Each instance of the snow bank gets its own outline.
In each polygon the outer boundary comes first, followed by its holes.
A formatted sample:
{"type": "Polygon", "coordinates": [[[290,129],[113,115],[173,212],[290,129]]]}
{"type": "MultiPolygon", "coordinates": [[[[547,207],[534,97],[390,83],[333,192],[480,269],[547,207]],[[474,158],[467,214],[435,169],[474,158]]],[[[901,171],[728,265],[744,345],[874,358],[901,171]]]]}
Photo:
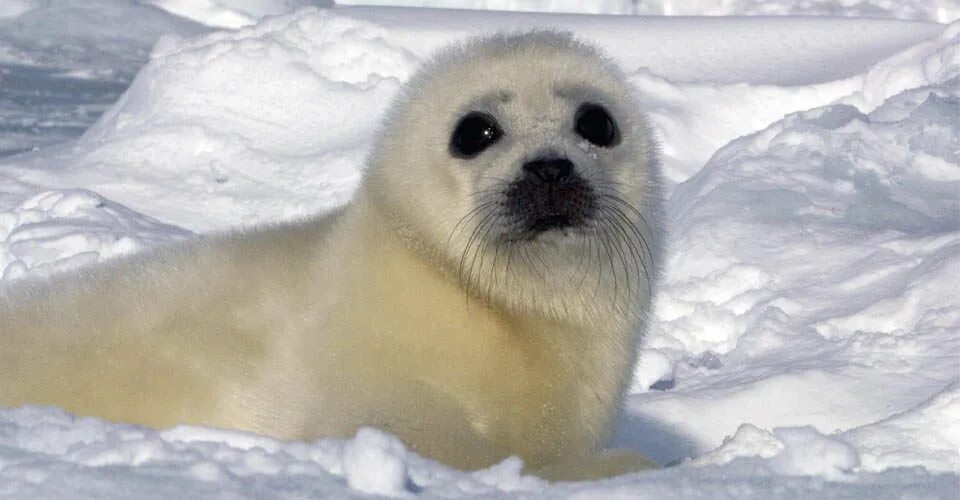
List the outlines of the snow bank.
{"type": "MultiPolygon", "coordinates": [[[[224,28],[236,28],[251,25],[265,16],[282,14],[304,5],[328,6],[334,3],[341,5],[369,5],[481,10],[623,15],[710,16],[834,16],[887,18],[932,21],[946,23],[960,18],[960,5],[954,0],[862,0],[855,2],[831,0],[816,0],[801,2],[789,0],[594,0],[587,2],[576,0],[335,0],[229,0],[140,0],[178,15],[212,26],[224,28]]],[[[28,0],[8,0],[13,2],[11,12],[27,8],[28,0]]]]}
{"type": "Polygon", "coordinates": [[[770,433],[749,424],[743,424],[732,437],[725,439],[723,444],[717,449],[694,460],[697,465],[712,464],[722,465],[737,459],[748,457],[757,457],[771,459],[764,461],[757,461],[759,465],[769,467],[772,472],[785,475],[810,476],[821,476],[828,479],[839,480],[851,477],[851,473],[859,464],[858,454],[850,445],[840,440],[822,435],[812,427],[801,427],[779,428],[770,433]]]}
{"type": "MultiPolygon", "coordinates": [[[[631,409],[648,420],[668,422],[688,439],[687,453],[706,451],[747,421],[768,428],[787,425],[810,425],[827,434],[855,428],[851,435],[874,436],[885,431],[894,442],[911,442],[912,459],[890,447],[891,456],[873,456],[869,463],[906,466],[921,463],[940,470],[956,470],[956,459],[944,460],[944,448],[960,449],[960,440],[916,440],[909,428],[881,422],[899,413],[903,422],[916,418],[931,426],[958,416],[954,405],[927,403],[956,381],[960,343],[960,302],[953,291],[960,278],[960,156],[960,81],[953,70],[938,72],[922,86],[901,92],[868,114],[842,103],[798,113],[723,147],[700,172],[676,188],[666,210],[672,214],[667,270],[656,306],[657,320],[646,346],[667,354],[676,364],[671,391],[641,393],[631,398],[631,409]]],[[[942,39],[930,55],[948,68],[957,67],[956,34],[942,39]]],[[[863,81],[875,83],[879,75],[900,75],[884,62],[863,81]]]]}
{"type": "Polygon", "coordinates": [[[7,280],[30,276],[39,277],[158,245],[187,238],[190,232],[157,221],[104,198],[97,194],[83,189],[41,190],[25,188],[16,193],[0,193],[0,202],[30,193],[34,193],[0,213],[0,241],[5,242],[0,248],[0,279],[7,280]]]}
{"type": "Polygon", "coordinates": [[[423,7],[454,9],[545,12],[591,14],[636,14],[645,10],[633,0],[597,0],[586,2],[579,0],[336,0],[335,4],[344,5],[365,5],[423,7]]]}
{"type": "Polygon", "coordinates": [[[333,0],[140,0],[144,3],[152,5],[171,13],[209,26],[221,28],[238,28],[252,25],[264,17],[284,14],[301,7],[309,5],[329,7],[333,5],[333,0]]]}
{"type": "Polygon", "coordinates": [[[732,16],[751,15],[774,16],[802,15],[807,16],[845,16],[929,20],[944,23],[960,18],[960,4],[953,0],[864,0],[858,1],[816,0],[800,2],[793,0],[607,0],[585,2],[574,0],[337,0],[336,4],[430,7],[511,11],[561,12],[566,13],[664,15],[673,16],[732,16]]]}
{"type": "Polygon", "coordinates": [[[400,85],[435,48],[479,31],[555,26],[573,30],[609,49],[636,77],[643,99],[650,99],[656,126],[663,133],[669,179],[684,180],[718,147],[789,112],[824,103],[854,90],[857,76],[853,69],[939,34],[940,25],[870,20],[648,19],[535,15],[505,15],[478,11],[469,17],[441,10],[359,9],[305,10],[235,32],[221,32],[195,38],[165,37],[157,45],[150,61],[117,104],[77,143],[67,146],[69,162],[57,162],[55,156],[27,157],[10,162],[21,180],[44,186],[83,186],[142,212],[192,230],[205,231],[314,213],[344,203],[350,195],[379,116],[400,85]],[[798,83],[802,79],[816,85],[796,92],[771,83],[798,83]],[[688,87],[681,82],[699,77],[700,83],[688,87]],[[630,50],[633,44],[652,48],[648,51],[630,50]],[[836,57],[822,57],[827,47],[836,57]],[[742,83],[724,83],[738,77],[742,83]],[[194,210],[200,201],[204,213],[194,210]],[[61,165],[51,171],[50,161],[61,165]]]}
{"type": "Polygon", "coordinates": [[[326,210],[349,200],[378,118],[401,84],[434,48],[452,40],[504,27],[560,26],[602,46],[625,67],[663,142],[671,196],[667,206],[670,247],[663,285],[617,442],[678,466],[596,483],[550,485],[523,475],[515,458],[474,474],[455,471],[409,452],[391,436],[369,429],[350,439],[287,444],[248,434],[186,427],[157,432],[34,408],[0,411],[0,493],[30,497],[276,497],[386,495],[566,497],[684,496],[690,498],[899,497],[940,498],[955,496],[958,476],[960,303],[953,292],[960,279],[960,129],[959,25],[840,19],[656,19],[402,9],[346,8],[330,10],[306,9],[240,30],[195,37],[166,36],[124,96],[79,140],[42,151],[0,159],[0,274],[5,280],[34,276],[201,233],[326,210]]]}
{"type": "Polygon", "coordinates": [[[843,439],[853,444],[860,451],[862,470],[881,471],[894,467],[917,466],[933,470],[956,471],[960,470],[960,397],[960,386],[955,382],[919,405],[873,424],[854,429],[843,434],[843,439]]]}

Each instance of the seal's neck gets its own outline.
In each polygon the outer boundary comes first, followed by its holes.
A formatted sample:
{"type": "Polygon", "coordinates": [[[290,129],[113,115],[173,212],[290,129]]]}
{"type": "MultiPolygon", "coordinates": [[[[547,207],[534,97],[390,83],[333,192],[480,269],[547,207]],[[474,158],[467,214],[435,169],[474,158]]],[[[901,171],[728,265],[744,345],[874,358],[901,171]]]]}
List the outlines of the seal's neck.
{"type": "MultiPolygon", "coordinates": [[[[363,275],[343,277],[363,289],[348,287],[354,301],[375,305],[372,310],[393,312],[382,317],[363,309],[367,317],[356,320],[376,335],[371,343],[390,341],[394,349],[422,349],[405,355],[441,370],[449,368],[445,352],[470,353],[474,356],[457,361],[459,376],[450,376],[445,372],[427,377],[434,384],[475,382],[479,385],[466,391],[479,397],[504,398],[503,394],[485,396],[483,379],[501,371],[516,379],[504,384],[517,386],[517,405],[535,404],[558,414],[550,420],[585,430],[575,439],[565,435],[571,449],[592,446],[605,440],[617,408],[623,396],[635,356],[635,329],[612,322],[571,320],[574,310],[568,308],[567,315],[551,314],[519,302],[532,299],[528,296],[509,297],[503,301],[490,300],[466,290],[460,278],[432,260],[428,253],[392,224],[390,218],[361,200],[356,201],[341,229],[353,235],[337,259],[361,259],[366,265],[352,271],[363,275]],[[550,373],[550,380],[542,378],[541,373],[550,373]]],[[[561,431],[530,423],[520,427],[551,433],[561,431]]],[[[450,394],[461,394],[463,390],[452,388],[450,394]]],[[[469,398],[465,405],[480,404],[469,398]]]]}
{"type": "MultiPolygon", "coordinates": [[[[640,277],[629,281],[623,277],[631,270],[617,268],[626,260],[610,259],[593,266],[589,261],[600,257],[592,253],[581,258],[561,257],[537,254],[548,249],[535,247],[506,249],[474,248],[464,256],[447,248],[432,244],[405,221],[402,216],[376,200],[369,189],[362,189],[352,207],[353,216],[366,222],[356,225],[366,231],[364,238],[386,254],[396,255],[398,249],[429,264],[448,281],[457,285],[467,297],[518,316],[535,316],[576,327],[607,331],[616,331],[619,335],[636,330],[641,320],[640,311],[645,310],[649,300],[640,277]]],[[[473,241],[474,246],[483,245],[473,241]]]]}

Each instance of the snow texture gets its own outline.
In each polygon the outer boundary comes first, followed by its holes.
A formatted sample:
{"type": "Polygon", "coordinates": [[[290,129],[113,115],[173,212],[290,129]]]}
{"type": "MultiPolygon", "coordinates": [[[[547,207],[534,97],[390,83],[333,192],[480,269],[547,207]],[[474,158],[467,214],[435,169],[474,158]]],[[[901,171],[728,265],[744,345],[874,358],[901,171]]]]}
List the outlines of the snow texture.
{"type": "Polygon", "coordinates": [[[928,20],[944,23],[960,18],[960,6],[953,0],[769,0],[598,0],[587,2],[576,0],[337,0],[336,4],[355,5],[395,5],[468,9],[489,9],[494,10],[633,15],[706,16],[760,15],[765,16],[785,16],[789,15],[869,17],[928,20]]]}
{"type": "Polygon", "coordinates": [[[213,27],[224,28],[238,28],[251,25],[268,16],[273,16],[285,13],[300,7],[310,5],[328,7],[333,5],[333,0],[141,0],[141,3],[152,5],[169,12],[213,27]]]}
{"type": "MultiPolygon", "coordinates": [[[[460,472],[410,453],[394,436],[364,428],[353,438],[286,443],[245,433],[192,427],[155,431],[32,407],[0,410],[0,496],[23,498],[207,498],[415,496],[774,498],[956,498],[960,491],[960,301],[955,291],[960,278],[960,25],[875,19],[591,16],[382,8],[301,9],[236,31],[218,31],[132,1],[5,0],[0,9],[0,103],[32,120],[57,99],[16,102],[6,81],[23,90],[65,77],[93,83],[116,82],[100,100],[114,99],[150,44],[163,31],[147,62],[115,104],[78,121],[68,113],[52,115],[37,150],[0,158],[0,277],[13,287],[20,278],[37,277],[205,233],[328,210],[349,201],[380,115],[401,84],[435,48],[470,35],[504,29],[559,27],[601,46],[626,69],[662,143],[667,183],[668,258],[648,333],[615,444],[640,450],[668,468],[598,482],[552,484],[520,474],[522,464],[514,457],[484,471],[460,472]],[[67,142],[56,126],[82,127],[97,120],[81,137],[67,142]],[[62,37],[52,35],[55,26],[74,26],[62,37]],[[127,26],[93,21],[120,18],[127,26]]],[[[956,17],[954,2],[821,2],[688,2],[698,13],[871,15],[943,21],[956,17]]],[[[208,0],[189,16],[206,24],[224,12],[242,12],[245,25],[297,2],[208,0]]],[[[0,112],[0,146],[26,141],[0,112]]],[[[56,87],[72,108],[85,87],[56,87]]],[[[664,2],[657,7],[671,15],[680,7],[664,2]]],[[[153,1],[173,13],[175,1],[153,1]]]]}

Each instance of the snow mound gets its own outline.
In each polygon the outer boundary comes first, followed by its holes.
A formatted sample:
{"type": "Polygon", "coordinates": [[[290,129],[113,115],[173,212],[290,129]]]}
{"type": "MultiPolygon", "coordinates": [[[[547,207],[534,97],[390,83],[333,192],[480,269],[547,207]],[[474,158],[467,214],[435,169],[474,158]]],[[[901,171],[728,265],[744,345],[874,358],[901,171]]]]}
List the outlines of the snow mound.
{"type": "MultiPolygon", "coordinates": [[[[40,277],[118,256],[132,253],[151,247],[183,239],[189,236],[190,232],[160,222],[131,210],[90,191],[79,189],[44,190],[31,195],[0,214],[0,281],[25,277],[40,277]]],[[[11,194],[0,192],[0,200],[5,200],[11,194]]],[[[24,192],[18,192],[12,197],[19,198],[24,192]]]]}
{"type": "MultiPolygon", "coordinates": [[[[843,102],[793,114],[758,132],[736,140],[719,150],[701,171],[677,187],[668,203],[670,239],[666,272],[657,301],[654,325],[646,347],[667,354],[675,365],[673,389],[633,395],[629,405],[640,419],[678,426],[686,441],[672,450],[694,455],[716,446],[746,421],[765,428],[810,425],[825,434],[848,430],[867,441],[887,432],[864,461],[871,468],[918,465],[955,472],[960,439],[917,439],[911,426],[933,426],[957,416],[955,405],[927,403],[958,380],[960,301],[952,291],[960,280],[960,155],[960,79],[951,71],[935,71],[917,87],[898,93],[867,114],[843,102]],[[889,443],[911,442],[908,454],[889,443]]],[[[956,65],[955,33],[940,39],[937,50],[921,49],[948,69],[956,65]]],[[[878,82],[892,64],[903,59],[894,58],[866,76],[865,82],[878,82]]],[[[883,86],[890,88],[903,84],[894,75],[883,86]]]]}
{"type": "Polygon", "coordinates": [[[333,5],[333,0],[140,0],[144,3],[153,5],[168,12],[217,28],[238,28],[252,25],[264,17],[284,14],[303,6],[310,5],[329,7],[333,5]]]}
{"type": "Polygon", "coordinates": [[[405,460],[407,452],[403,443],[393,436],[374,429],[364,428],[358,431],[355,438],[345,446],[343,453],[343,462],[344,474],[348,486],[361,492],[391,496],[398,496],[407,492],[408,477],[405,460]]]}
{"type": "Polygon", "coordinates": [[[187,41],[170,36],[159,41],[150,64],[144,68],[118,103],[71,148],[72,163],[51,176],[35,168],[25,176],[46,185],[71,181],[88,186],[114,199],[182,226],[201,231],[294,217],[339,206],[349,198],[356,184],[369,137],[386,105],[418,60],[385,39],[385,28],[314,10],[305,10],[287,17],[268,20],[255,27],[236,32],[223,32],[187,41]],[[196,212],[197,200],[204,200],[206,213],[196,212]],[[134,194],[131,184],[140,186],[134,194]]]}
{"type": "Polygon", "coordinates": [[[843,438],[860,449],[862,470],[881,471],[893,467],[918,466],[933,470],[945,470],[960,471],[960,403],[960,386],[955,382],[915,408],[890,417],[874,424],[854,429],[844,434],[843,438]]]}
{"type": "MultiPolygon", "coordinates": [[[[676,217],[667,283],[661,296],[672,339],[691,352],[729,352],[754,324],[748,312],[761,313],[771,307],[787,312],[827,309],[828,316],[809,323],[826,336],[835,337],[852,332],[854,324],[841,329],[838,297],[850,298],[852,292],[883,295],[882,281],[931,272],[936,276],[950,277],[960,224],[960,209],[955,202],[958,182],[958,80],[946,86],[905,91],[868,116],[849,105],[839,104],[795,114],[758,133],[735,141],[719,151],[702,171],[677,189],[671,203],[676,217]],[[708,214],[731,213],[736,209],[738,216],[732,227],[717,228],[708,214]],[[695,316],[686,315],[674,323],[680,312],[699,308],[706,312],[700,325],[685,323],[695,316]],[[891,269],[886,253],[892,258],[906,254],[915,257],[912,264],[891,269]],[[792,298],[790,289],[818,286],[818,295],[792,298]],[[892,113],[905,116],[892,122],[883,118],[892,113]],[[765,231],[762,244],[755,239],[758,230],[765,231]],[[797,258],[804,255],[819,257],[814,261],[797,258]]],[[[949,293],[930,293],[926,296],[953,306],[949,293]]],[[[874,331],[892,331],[892,325],[877,324],[874,331]]],[[[867,314],[862,317],[875,322],[880,318],[867,314]]]]}
{"type": "Polygon", "coordinates": [[[844,100],[864,111],[872,111],[892,96],[905,90],[945,83],[960,77],[960,21],[947,26],[938,37],[918,44],[874,66],[864,77],[861,90],[844,100]]]}
{"type": "Polygon", "coordinates": [[[591,14],[636,14],[642,11],[643,7],[638,7],[636,2],[632,0],[597,0],[586,2],[579,0],[335,0],[337,5],[369,5],[442,8],[449,9],[463,9],[507,11],[522,11],[591,14]]]}
{"type": "Polygon", "coordinates": [[[330,209],[347,201],[359,178],[359,170],[382,112],[401,84],[435,48],[478,31],[548,27],[568,28],[608,49],[624,66],[661,83],[664,91],[641,85],[641,99],[648,88],[656,126],[665,133],[668,179],[679,181],[689,177],[714,149],[739,135],[763,126],[787,112],[823,104],[857,89],[849,60],[865,65],[941,33],[939,25],[872,20],[736,19],[729,20],[661,19],[538,15],[508,16],[476,11],[470,17],[432,9],[305,9],[240,30],[190,38],[169,35],[158,42],[150,61],[123,96],[87,133],[57,160],[57,154],[19,157],[9,163],[20,179],[43,186],[84,186],[120,203],[176,225],[200,232],[288,218],[330,209]],[[814,79],[814,90],[793,91],[770,82],[797,83],[797,78],[814,79]],[[722,83],[740,77],[759,84],[758,96],[743,102],[755,84],[722,83]],[[732,120],[730,110],[743,111],[744,103],[757,112],[732,120]],[[691,54],[688,46],[695,41],[711,54],[691,54]],[[631,51],[627,40],[649,47],[650,51],[631,51]],[[674,36],[676,32],[695,34],[689,41],[674,36]],[[702,81],[687,88],[683,81],[696,77],[702,81]],[[828,46],[835,59],[821,57],[828,46]],[[786,54],[782,47],[800,47],[786,54]],[[194,210],[200,201],[205,212],[194,210]]]}
{"type": "Polygon", "coordinates": [[[798,427],[778,428],[768,432],[749,424],[744,424],[717,449],[694,460],[696,465],[713,464],[723,465],[737,459],[748,457],[759,457],[771,460],[758,462],[770,467],[771,471],[777,474],[807,476],[820,476],[837,480],[851,477],[851,471],[859,465],[859,457],[856,451],[848,444],[838,439],[825,436],[811,427],[798,427]]]}

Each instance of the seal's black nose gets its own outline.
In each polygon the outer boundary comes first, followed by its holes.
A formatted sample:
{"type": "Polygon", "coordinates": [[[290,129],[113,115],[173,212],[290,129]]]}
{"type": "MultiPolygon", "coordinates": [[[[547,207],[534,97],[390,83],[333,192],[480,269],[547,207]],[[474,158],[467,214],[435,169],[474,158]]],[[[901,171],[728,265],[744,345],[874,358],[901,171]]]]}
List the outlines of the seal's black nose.
{"type": "Polygon", "coordinates": [[[563,181],[569,178],[573,170],[573,163],[567,159],[563,158],[556,158],[554,159],[538,159],[530,161],[524,164],[522,168],[525,174],[532,179],[544,183],[555,183],[563,181]]]}
{"type": "Polygon", "coordinates": [[[503,206],[514,219],[517,230],[516,238],[528,239],[547,231],[586,226],[596,210],[596,196],[589,182],[580,175],[570,160],[553,156],[543,156],[522,164],[518,177],[507,185],[504,191],[505,197],[503,206]]]}

